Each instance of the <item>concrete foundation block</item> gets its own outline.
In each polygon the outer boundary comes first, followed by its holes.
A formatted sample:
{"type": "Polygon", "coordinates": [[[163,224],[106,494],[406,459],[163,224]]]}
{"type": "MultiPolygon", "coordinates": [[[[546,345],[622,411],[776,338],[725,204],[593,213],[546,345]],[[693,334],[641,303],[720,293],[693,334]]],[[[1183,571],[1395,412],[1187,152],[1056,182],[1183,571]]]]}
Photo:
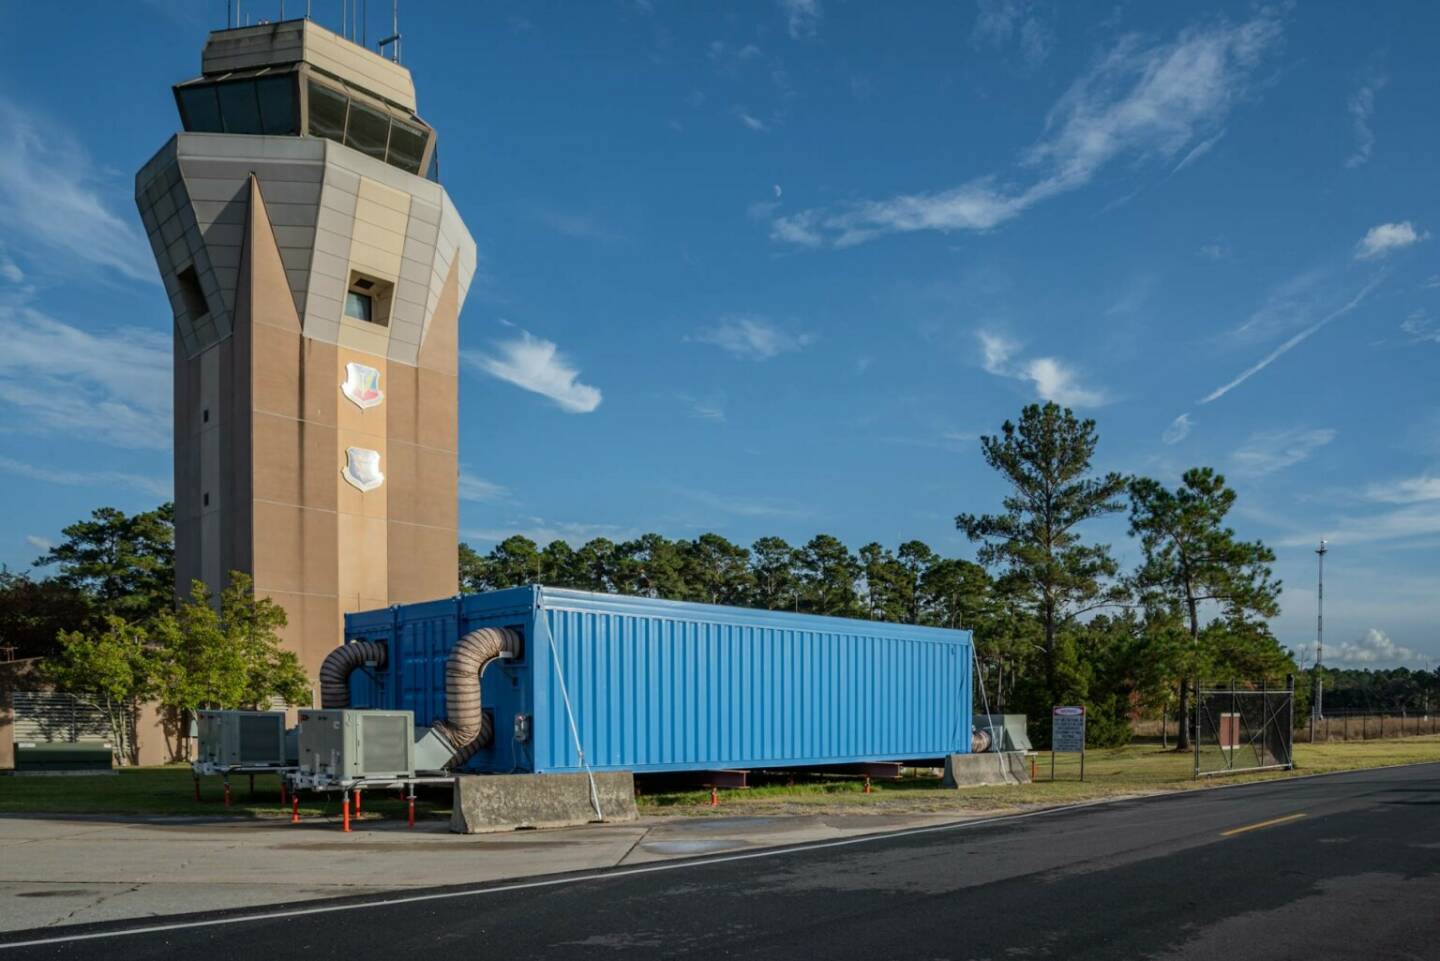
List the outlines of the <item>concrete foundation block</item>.
{"type": "Polygon", "coordinates": [[[950,788],[996,784],[1017,784],[1030,783],[1029,768],[1023,752],[989,752],[977,754],[951,754],[945,760],[943,785],[950,788]]]}
{"type": "MultiPolygon", "coordinates": [[[[552,774],[475,775],[456,777],[450,830],[455,833],[472,834],[536,827],[556,827],[589,823],[598,819],[592,800],[590,778],[584,773],[558,773],[552,774]]],[[[632,821],[638,818],[632,772],[596,772],[593,779],[605,822],[632,821]]]]}

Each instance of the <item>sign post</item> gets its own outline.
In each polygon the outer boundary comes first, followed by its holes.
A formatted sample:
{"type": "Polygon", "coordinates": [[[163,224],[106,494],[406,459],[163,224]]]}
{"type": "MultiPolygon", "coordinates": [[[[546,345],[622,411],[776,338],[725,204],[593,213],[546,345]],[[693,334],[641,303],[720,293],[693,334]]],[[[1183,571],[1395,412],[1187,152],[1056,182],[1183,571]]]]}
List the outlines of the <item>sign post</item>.
{"type": "Polygon", "coordinates": [[[1086,715],[1084,706],[1057,706],[1052,709],[1052,738],[1051,781],[1055,779],[1055,753],[1080,753],[1080,780],[1084,782],[1085,752],[1085,729],[1086,715]]]}

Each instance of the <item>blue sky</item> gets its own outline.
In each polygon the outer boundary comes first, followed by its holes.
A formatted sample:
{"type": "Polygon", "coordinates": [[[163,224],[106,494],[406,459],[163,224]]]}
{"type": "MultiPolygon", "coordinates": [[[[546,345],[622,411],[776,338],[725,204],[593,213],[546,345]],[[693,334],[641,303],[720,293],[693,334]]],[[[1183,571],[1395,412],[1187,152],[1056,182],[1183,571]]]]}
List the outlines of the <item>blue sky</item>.
{"type": "MultiPolygon", "coordinates": [[[[480,269],[462,317],[462,536],[481,549],[515,531],[543,540],[717,531],[743,544],[768,533],[800,542],[823,530],[858,545],[919,538],[952,555],[971,556],[952,516],[997,508],[1003,489],[981,460],[977,439],[1032,400],[1054,398],[1099,421],[1098,468],[1147,473],[1173,483],[1187,466],[1214,465],[1241,491],[1236,530],[1276,546],[1285,593],[1275,632],[1294,648],[1314,639],[1315,541],[1327,535],[1327,663],[1434,665],[1440,644],[1440,230],[1437,10],[1427,4],[1223,6],[1202,12],[1168,4],[760,2],[713,6],[674,2],[428,4],[410,2],[401,22],[424,116],[440,130],[442,178],[480,245],[480,269]]],[[[104,502],[139,511],[169,496],[170,318],[131,200],[133,173],[178,126],[168,85],[196,74],[205,31],[224,24],[224,2],[155,1],[141,4],[2,4],[15,37],[0,65],[0,485],[0,562],[23,567],[65,524],[104,502]]],[[[1136,555],[1118,517],[1091,525],[1128,562],[1136,555]]],[[[334,26],[340,0],[314,0],[316,19],[334,26]]],[[[275,17],[280,3],[253,1],[245,14],[275,17]]],[[[387,28],[376,3],[370,37],[387,28]]]]}

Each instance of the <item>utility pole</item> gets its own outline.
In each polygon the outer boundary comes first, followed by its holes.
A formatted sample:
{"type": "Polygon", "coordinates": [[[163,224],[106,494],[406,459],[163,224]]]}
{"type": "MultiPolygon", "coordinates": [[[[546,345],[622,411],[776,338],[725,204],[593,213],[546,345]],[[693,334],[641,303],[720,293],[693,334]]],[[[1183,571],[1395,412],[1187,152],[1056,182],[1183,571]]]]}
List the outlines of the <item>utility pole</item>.
{"type": "Polygon", "coordinates": [[[1317,634],[1314,695],[1312,706],[1312,716],[1318,723],[1323,717],[1323,683],[1319,672],[1323,663],[1323,573],[1324,557],[1328,551],[1327,542],[1322,538],[1316,552],[1318,559],[1317,620],[1317,634]]]}

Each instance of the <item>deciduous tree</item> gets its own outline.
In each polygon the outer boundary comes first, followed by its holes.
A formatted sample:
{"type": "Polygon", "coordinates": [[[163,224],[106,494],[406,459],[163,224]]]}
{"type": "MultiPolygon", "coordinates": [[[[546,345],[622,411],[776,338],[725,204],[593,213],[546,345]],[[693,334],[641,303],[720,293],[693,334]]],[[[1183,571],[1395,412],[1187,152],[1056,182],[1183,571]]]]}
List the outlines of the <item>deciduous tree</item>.
{"type": "Polygon", "coordinates": [[[81,631],[64,631],[59,634],[59,654],[48,663],[47,673],[57,688],[75,695],[100,710],[109,724],[115,745],[115,753],[122,763],[138,764],[137,747],[133,735],[139,703],[152,697],[157,691],[157,662],[150,648],[149,639],[143,626],[129,622],[116,614],[103,615],[97,626],[81,631]]]}

